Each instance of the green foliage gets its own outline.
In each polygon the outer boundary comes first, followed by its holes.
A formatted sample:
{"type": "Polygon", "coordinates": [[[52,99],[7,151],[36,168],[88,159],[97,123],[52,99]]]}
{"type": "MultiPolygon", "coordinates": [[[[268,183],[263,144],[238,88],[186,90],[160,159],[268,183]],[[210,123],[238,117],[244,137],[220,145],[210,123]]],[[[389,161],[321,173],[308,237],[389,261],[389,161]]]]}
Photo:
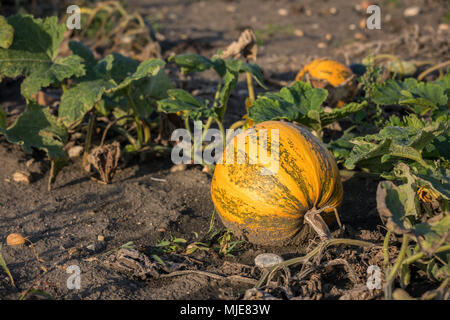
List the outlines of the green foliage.
{"type": "Polygon", "coordinates": [[[374,102],[380,105],[403,105],[407,107],[416,114],[423,115],[428,112],[438,115],[447,114],[448,116],[448,109],[447,105],[448,101],[448,87],[448,75],[441,81],[433,83],[419,82],[416,79],[408,78],[402,81],[388,80],[384,83],[375,86],[374,90],[373,99],[374,102]]]}
{"type": "MultiPolygon", "coordinates": [[[[215,99],[211,108],[215,108],[214,112],[205,110],[209,107],[207,103],[201,103],[203,110],[197,110],[196,115],[207,114],[217,117],[221,122],[225,113],[230,95],[235,88],[238,80],[239,74],[246,72],[250,74],[260,86],[264,87],[262,72],[256,64],[246,63],[240,60],[230,59],[225,60],[215,56],[211,59],[195,54],[184,54],[170,57],[169,61],[174,62],[181,67],[182,72],[200,72],[212,69],[216,72],[219,77],[219,81],[216,94],[215,99]]],[[[165,110],[173,109],[174,105],[173,103],[170,105],[168,101],[164,101],[159,107],[160,111],[166,112],[165,110]]],[[[182,96],[189,100],[183,101],[180,100],[179,107],[184,103],[190,104],[190,99],[186,94],[182,96]]],[[[176,111],[185,111],[180,109],[176,111]]]]}
{"type": "Polygon", "coordinates": [[[73,127],[82,121],[86,113],[93,109],[104,97],[104,95],[108,95],[108,101],[113,107],[117,106],[128,111],[130,107],[126,100],[128,87],[133,96],[132,98],[139,107],[140,115],[145,116],[149,114],[145,107],[151,105],[144,95],[142,94],[146,92],[158,96],[159,92],[155,92],[155,89],[163,91],[165,87],[169,87],[170,83],[167,78],[164,79],[159,72],[165,63],[159,59],[149,59],[139,64],[134,60],[116,53],[109,55],[97,62],[93,61],[93,56],[88,49],[74,43],[71,47],[75,55],[80,53],[80,57],[92,67],[90,77],[82,80],[77,84],[64,92],[59,110],[59,115],[67,126],[73,127]],[[158,75],[158,80],[164,80],[164,87],[148,79],[158,75]]]}
{"type": "Polygon", "coordinates": [[[343,163],[349,156],[354,144],[349,141],[355,137],[356,133],[351,132],[355,129],[355,126],[351,126],[344,131],[341,137],[335,140],[329,142],[327,146],[332,153],[338,164],[339,163],[343,163]]]}
{"type": "Polygon", "coordinates": [[[0,133],[4,134],[9,142],[22,145],[25,150],[26,151],[30,152],[32,147],[46,151],[51,159],[64,158],[68,157],[62,147],[67,143],[68,135],[66,129],[58,119],[51,114],[48,108],[44,108],[33,103],[28,105],[26,111],[20,115],[16,121],[8,128],[0,128],[0,133]]]}
{"type": "Polygon", "coordinates": [[[169,253],[175,253],[183,249],[183,245],[187,242],[186,240],[182,238],[178,238],[172,235],[170,235],[169,239],[162,239],[154,246],[164,252],[169,253]]]}
{"type": "Polygon", "coordinates": [[[58,48],[63,38],[63,34],[66,27],[62,24],[58,24],[57,18],[53,17],[42,19],[35,19],[30,16],[24,16],[16,15],[8,18],[6,22],[14,28],[14,39],[11,45],[6,48],[0,48],[0,79],[4,77],[13,77],[24,76],[25,78],[21,86],[22,93],[26,98],[30,100],[33,94],[42,88],[62,81],[73,76],[79,77],[85,74],[81,59],[77,56],[69,56],[65,58],[58,58],[58,48]]]}
{"type": "Polygon", "coordinates": [[[401,266],[402,284],[407,285],[403,280],[404,275],[409,272],[409,265],[414,263],[426,271],[430,278],[441,281],[450,276],[448,253],[450,249],[450,244],[448,235],[450,230],[450,216],[448,210],[449,188],[448,171],[443,183],[434,179],[433,183],[418,177],[414,170],[404,163],[398,163],[395,169],[398,179],[403,180],[404,184],[397,186],[390,181],[380,182],[377,192],[377,207],[381,217],[389,231],[404,236],[403,245],[405,256],[399,257],[402,261],[397,261],[391,274],[395,276],[395,266],[401,266]],[[427,205],[421,203],[418,194],[419,186],[434,190],[434,201],[438,202],[445,209],[439,214],[420,209],[427,205]]]}
{"type": "Polygon", "coordinates": [[[14,34],[14,30],[12,26],[7,23],[6,19],[2,16],[0,16],[0,48],[7,49],[10,47],[13,41],[14,34]]]}
{"type": "Polygon", "coordinates": [[[342,107],[334,109],[330,112],[326,112],[322,106],[327,97],[328,93],[326,89],[313,88],[309,83],[298,81],[291,86],[282,88],[279,93],[265,93],[258,96],[253,105],[249,110],[249,117],[257,123],[270,120],[277,120],[284,119],[301,123],[316,131],[320,131],[326,126],[338,120],[348,116],[361,110],[367,105],[367,102],[357,103],[353,102],[342,107]]]}
{"type": "MultiPolygon", "coordinates": [[[[355,145],[349,157],[345,162],[345,166],[349,169],[353,169],[357,166],[361,168],[365,168],[377,173],[385,173],[391,171],[398,160],[409,160],[416,163],[425,168],[434,168],[434,165],[426,162],[423,158],[423,151],[425,147],[437,149],[432,145],[433,141],[448,131],[449,127],[449,122],[436,122],[426,125],[415,118],[410,118],[409,122],[414,123],[414,126],[402,127],[389,125],[385,127],[377,133],[356,138],[350,141],[355,145]]],[[[394,118],[390,121],[399,121],[394,118]]]]}

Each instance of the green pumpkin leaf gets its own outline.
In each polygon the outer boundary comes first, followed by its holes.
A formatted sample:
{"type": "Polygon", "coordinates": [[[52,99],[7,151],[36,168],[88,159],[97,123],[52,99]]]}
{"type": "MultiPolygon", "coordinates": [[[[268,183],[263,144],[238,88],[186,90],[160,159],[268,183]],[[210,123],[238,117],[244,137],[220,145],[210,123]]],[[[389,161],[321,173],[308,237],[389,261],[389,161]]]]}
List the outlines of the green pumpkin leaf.
{"type": "Polygon", "coordinates": [[[8,22],[14,29],[14,39],[12,44],[6,49],[0,47],[0,78],[7,77],[11,77],[26,76],[21,86],[22,93],[27,99],[31,99],[31,96],[42,88],[74,76],[79,77],[85,74],[81,58],[77,56],[71,56],[64,58],[57,58],[58,48],[63,39],[63,35],[65,28],[64,24],[58,24],[57,16],[43,19],[35,19],[30,16],[24,16],[16,15],[8,18],[8,22]]]}
{"type": "Polygon", "coordinates": [[[128,76],[124,79],[115,87],[108,91],[117,91],[129,86],[132,82],[156,75],[159,71],[165,64],[164,60],[158,59],[151,59],[141,62],[133,74],[128,76]]]}
{"type": "Polygon", "coordinates": [[[203,56],[195,54],[181,54],[179,55],[173,56],[169,58],[169,62],[174,62],[181,67],[184,73],[191,72],[201,72],[209,69],[215,66],[213,62],[209,59],[203,56]]]}
{"type": "Polygon", "coordinates": [[[415,193],[409,184],[405,184],[402,188],[398,187],[390,181],[383,181],[378,184],[376,197],[377,201],[377,209],[381,219],[389,230],[398,234],[404,234],[410,232],[412,225],[410,221],[407,217],[409,215],[416,215],[415,209],[413,205],[414,201],[415,193]],[[409,206],[405,206],[405,203],[409,203],[409,206]]]}
{"type": "Polygon", "coordinates": [[[354,138],[355,138],[356,134],[351,131],[355,129],[355,126],[351,126],[345,130],[340,138],[333,140],[328,143],[327,148],[332,152],[334,157],[338,163],[344,162],[349,156],[352,149],[354,145],[349,141],[354,138]]]}
{"type": "Polygon", "coordinates": [[[242,62],[240,67],[239,72],[248,72],[256,81],[262,88],[266,88],[265,84],[264,83],[262,71],[258,65],[253,63],[246,63],[242,62]]]}
{"type": "Polygon", "coordinates": [[[272,120],[277,120],[284,119],[292,121],[297,121],[306,116],[310,110],[320,111],[322,103],[326,100],[327,95],[327,91],[323,89],[314,88],[308,83],[297,81],[292,86],[283,88],[277,93],[265,93],[258,96],[253,105],[249,110],[249,117],[257,123],[272,120]]]}
{"type": "Polygon", "coordinates": [[[385,83],[374,86],[373,101],[380,105],[408,105],[412,110],[418,114],[422,114],[430,110],[445,109],[447,108],[448,97],[443,86],[439,83],[434,83],[418,82],[416,79],[408,78],[403,81],[387,80],[385,83]]]}
{"type": "Polygon", "coordinates": [[[173,86],[168,76],[162,68],[155,75],[136,81],[133,85],[131,93],[132,98],[135,103],[138,114],[140,118],[144,119],[149,117],[156,110],[157,106],[157,101],[168,97],[167,91],[173,88],[173,86]]]}
{"type": "Polygon", "coordinates": [[[440,246],[444,244],[448,244],[449,240],[450,222],[450,215],[446,214],[443,218],[439,220],[434,222],[430,222],[422,223],[414,225],[414,233],[421,247],[427,254],[432,255],[436,249],[440,246]]]}
{"type": "Polygon", "coordinates": [[[181,116],[190,118],[194,120],[198,120],[211,117],[215,118],[219,117],[218,116],[215,109],[208,107],[207,103],[199,100],[186,91],[179,89],[172,89],[167,91],[169,98],[158,101],[158,111],[168,113],[172,113],[181,112],[184,114],[181,116]]]}
{"type": "Polygon", "coordinates": [[[249,117],[257,123],[265,121],[285,119],[291,121],[295,121],[305,125],[314,130],[320,130],[324,127],[340,119],[344,118],[361,110],[367,106],[367,102],[357,103],[354,102],[346,105],[341,108],[335,108],[330,112],[326,112],[321,106],[326,99],[328,94],[327,90],[312,87],[309,83],[298,81],[291,86],[282,88],[279,93],[267,93],[259,95],[253,105],[249,110],[249,117]]]}
{"type": "MultiPolygon", "coordinates": [[[[97,78],[96,80],[83,81],[67,90],[62,96],[59,111],[59,115],[67,126],[72,126],[76,125],[83,119],[84,115],[92,109],[103,98],[105,94],[109,95],[108,100],[109,103],[117,102],[124,103],[122,98],[115,96],[115,92],[121,96],[123,95],[118,92],[134,84],[144,84],[143,80],[156,76],[164,65],[164,61],[157,59],[150,59],[138,64],[135,60],[116,54],[112,54],[99,61],[95,67],[97,78]],[[134,69],[133,73],[129,72],[134,69]]],[[[142,92],[138,90],[138,87],[132,87],[131,93],[140,94],[143,99],[142,92]]],[[[146,114],[142,103],[140,105],[140,114],[146,114]]]]}
{"type": "Polygon", "coordinates": [[[6,19],[2,16],[0,16],[0,48],[7,49],[10,47],[13,41],[14,35],[14,29],[12,26],[8,24],[6,19]]]}
{"type": "Polygon", "coordinates": [[[94,68],[97,73],[103,78],[112,80],[118,84],[136,71],[139,65],[138,61],[128,57],[122,55],[118,53],[112,53],[99,60],[94,68]]]}
{"type": "Polygon", "coordinates": [[[85,67],[86,73],[80,78],[83,80],[94,80],[98,77],[95,71],[95,67],[97,63],[97,61],[94,56],[91,50],[86,46],[80,42],[76,41],[69,41],[69,47],[73,54],[81,58],[83,63],[85,67]]]}
{"type": "Polygon", "coordinates": [[[66,152],[62,149],[68,140],[68,134],[65,127],[52,115],[48,109],[35,104],[29,104],[26,109],[8,129],[0,128],[0,133],[5,135],[6,139],[12,143],[22,145],[26,152],[30,152],[32,147],[46,151],[51,159],[66,158],[66,152]]]}
{"type": "Polygon", "coordinates": [[[58,113],[59,117],[63,120],[66,126],[71,127],[75,126],[83,119],[84,115],[88,112],[101,100],[103,95],[107,89],[114,88],[115,84],[112,80],[106,81],[108,80],[99,79],[101,80],[84,81],[69,89],[62,95],[61,101],[58,113]]]}
{"type": "Polygon", "coordinates": [[[353,169],[357,166],[370,169],[371,171],[380,173],[391,170],[395,164],[395,160],[399,159],[415,161],[422,166],[429,169],[434,168],[423,160],[422,153],[423,149],[436,138],[448,131],[449,127],[449,123],[443,122],[436,122],[421,128],[390,126],[385,127],[377,134],[369,135],[351,140],[355,145],[349,157],[344,164],[349,169],[353,169]]]}

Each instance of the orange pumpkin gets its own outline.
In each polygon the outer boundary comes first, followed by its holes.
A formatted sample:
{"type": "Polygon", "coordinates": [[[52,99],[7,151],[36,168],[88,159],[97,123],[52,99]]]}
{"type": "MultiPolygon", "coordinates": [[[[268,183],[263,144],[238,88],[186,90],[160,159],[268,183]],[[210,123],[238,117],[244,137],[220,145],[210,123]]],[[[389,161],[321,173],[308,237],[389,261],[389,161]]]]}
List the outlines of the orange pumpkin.
{"type": "MultiPolygon", "coordinates": [[[[315,208],[319,209],[328,206],[335,208],[340,205],[343,195],[343,189],[336,163],[332,155],[322,143],[307,129],[287,122],[275,121],[268,121],[259,124],[233,138],[234,145],[230,142],[227,146],[224,156],[223,164],[217,164],[212,181],[211,188],[212,199],[221,219],[225,226],[253,243],[275,245],[280,244],[293,237],[302,229],[304,215],[308,210],[315,208]],[[263,174],[262,168],[269,168],[270,164],[248,163],[252,155],[248,152],[258,144],[257,136],[262,129],[278,129],[279,135],[279,145],[278,152],[272,149],[270,156],[278,154],[278,170],[271,175],[263,174]],[[227,153],[244,156],[247,162],[241,164],[234,162],[227,164],[225,158],[227,153]],[[236,146],[237,139],[242,139],[242,135],[248,135],[244,146],[236,146]]],[[[325,222],[330,223],[334,217],[332,208],[322,212],[325,222]]]]}
{"type": "Polygon", "coordinates": [[[303,80],[308,73],[312,78],[328,81],[332,86],[336,87],[342,84],[352,76],[352,71],[343,64],[333,60],[327,59],[316,59],[310,63],[305,66],[296,76],[295,80],[303,80]]]}

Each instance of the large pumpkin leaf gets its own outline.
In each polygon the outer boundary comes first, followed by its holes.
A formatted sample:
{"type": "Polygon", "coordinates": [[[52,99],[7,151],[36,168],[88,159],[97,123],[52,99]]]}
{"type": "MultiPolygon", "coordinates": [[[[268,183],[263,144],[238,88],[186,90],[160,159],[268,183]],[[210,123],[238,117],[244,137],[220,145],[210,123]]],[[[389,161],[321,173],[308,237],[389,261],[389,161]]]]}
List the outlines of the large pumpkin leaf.
{"type": "Polygon", "coordinates": [[[69,41],[69,47],[73,54],[81,58],[83,63],[85,67],[86,73],[81,78],[84,80],[94,80],[98,77],[94,69],[97,63],[97,61],[94,56],[91,50],[86,46],[80,42],[76,41],[69,41]]]}
{"type": "Polygon", "coordinates": [[[424,173],[411,173],[419,185],[428,187],[438,194],[440,194],[442,198],[446,200],[450,200],[450,169],[439,168],[438,170],[428,170],[424,173]]]}
{"type": "Polygon", "coordinates": [[[411,220],[406,217],[410,216],[414,216],[417,214],[414,197],[416,196],[410,182],[400,186],[397,186],[390,181],[383,181],[378,184],[376,197],[377,201],[377,209],[381,219],[388,229],[398,234],[410,233],[412,226],[411,220]]]}
{"type": "MultiPolygon", "coordinates": [[[[214,69],[220,78],[218,95],[214,105],[215,111],[203,109],[207,114],[211,114],[215,113],[219,119],[223,118],[227,107],[228,101],[232,92],[235,88],[238,80],[239,74],[245,72],[249,73],[256,81],[260,86],[265,87],[261,70],[256,64],[252,64],[246,63],[240,60],[232,59],[223,59],[218,56],[214,56],[211,60],[203,56],[194,54],[183,54],[169,58],[169,61],[172,61],[179,65],[184,73],[191,72],[201,72],[210,69],[214,69]]],[[[201,112],[195,116],[200,116],[201,112]]]]}
{"type": "Polygon", "coordinates": [[[433,222],[422,223],[414,225],[414,233],[423,251],[431,255],[440,245],[447,244],[450,242],[450,215],[447,214],[437,221],[433,222]]]}
{"type": "Polygon", "coordinates": [[[447,107],[448,98],[444,88],[439,83],[433,83],[419,82],[415,79],[409,78],[402,81],[388,80],[384,83],[375,86],[373,96],[373,101],[380,105],[406,105],[412,107],[410,108],[420,115],[429,110],[433,110],[447,107]]]}
{"type": "Polygon", "coordinates": [[[189,93],[181,89],[172,89],[167,91],[169,98],[158,101],[158,111],[167,113],[171,113],[182,112],[184,117],[190,118],[194,120],[198,120],[202,118],[206,118],[210,117],[217,118],[218,116],[214,108],[209,108],[207,103],[200,100],[195,97],[189,93]]]}
{"type": "Polygon", "coordinates": [[[309,83],[298,81],[291,86],[282,88],[279,93],[266,93],[259,95],[253,105],[249,110],[249,117],[257,123],[270,120],[277,120],[284,119],[301,123],[315,130],[319,130],[327,125],[363,109],[367,104],[367,102],[359,103],[351,103],[341,108],[335,108],[330,112],[326,112],[321,106],[326,99],[328,93],[326,89],[314,88],[309,83]]]}
{"type": "Polygon", "coordinates": [[[103,95],[107,89],[114,88],[115,84],[112,80],[97,79],[99,80],[84,81],[69,89],[62,95],[61,101],[58,112],[59,117],[63,120],[65,124],[69,127],[76,125],[83,119],[84,115],[88,112],[101,100],[103,95]]]}
{"type": "Polygon", "coordinates": [[[283,88],[277,93],[265,93],[258,96],[253,105],[249,110],[249,117],[257,123],[271,120],[288,119],[286,120],[296,121],[307,115],[309,111],[313,110],[320,112],[322,103],[326,100],[327,95],[327,91],[323,89],[314,88],[308,83],[297,81],[292,86],[283,88]]]}
{"type": "Polygon", "coordinates": [[[124,79],[115,87],[108,91],[117,91],[123,89],[127,87],[134,82],[157,74],[165,64],[164,60],[156,59],[149,59],[140,63],[135,72],[124,79]]]}
{"type": "Polygon", "coordinates": [[[65,158],[66,154],[62,147],[67,143],[68,137],[66,129],[50,112],[48,108],[44,108],[35,104],[29,104],[26,109],[9,128],[5,129],[0,127],[0,133],[4,134],[9,142],[16,144],[22,145],[26,152],[30,152],[32,147],[47,151],[48,154],[51,159],[65,158]]]}
{"type": "Polygon", "coordinates": [[[395,164],[395,160],[400,158],[407,159],[414,161],[426,168],[433,168],[422,159],[422,150],[437,137],[445,133],[449,128],[449,122],[436,122],[421,128],[390,126],[385,127],[377,134],[369,135],[351,140],[355,145],[349,157],[344,164],[349,169],[353,169],[357,166],[363,168],[367,168],[374,172],[381,172],[391,170],[395,164]]]}
{"type": "Polygon", "coordinates": [[[436,84],[442,87],[446,93],[448,98],[448,101],[450,101],[450,67],[447,71],[447,73],[440,79],[434,82],[436,84]]]}
{"type": "Polygon", "coordinates": [[[124,56],[118,53],[112,53],[99,60],[94,68],[97,73],[101,77],[105,79],[112,79],[118,84],[122,82],[126,78],[135,72],[139,66],[139,62],[129,57],[124,56]]]}
{"type": "Polygon", "coordinates": [[[43,87],[45,87],[73,76],[81,77],[85,73],[81,58],[77,56],[71,56],[64,58],[57,58],[59,44],[61,43],[65,29],[64,24],[58,24],[57,16],[43,19],[35,19],[30,16],[24,16],[16,15],[8,18],[8,22],[14,29],[14,39],[12,44],[6,49],[0,47],[0,78],[7,77],[11,77],[26,76],[21,86],[22,95],[31,100],[31,96],[43,87]]]}
{"type": "Polygon", "coordinates": [[[10,47],[13,41],[14,33],[14,28],[10,25],[6,21],[5,17],[1,16],[0,17],[0,48],[2,48],[6,49],[10,47]]]}
{"type": "MultiPolygon", "coordinates": [[[[118,92],[123,90],[134,84],[144,84],[143,80],[156,76],[164,65],[164,61],[157,59],[150,59],[138,64],[135,60],[116,54],[111,54],[98,62],[94,68],[96,72],[97,79],[81,82],[69,89],[63,94],[59,110],[59,115],[67,126],[72,126],[76,125],[83,119],[84,115],[92,109],[102,98],[107,93],[109,101],[118,101],[119,97],[114,96],[116,94],[123,95],[118,92]]],[[[138,91],[138,87],[133,86],[131,92],[138,91]]]]}
{"type": "Polygon", "coordinates": [[[139,117],[144,119],[149,117],[156,109],[157,101],[168,97],[167,91],[173,88],[173,85],[168,76],[163,69],[160,69],[159,72],[152,76],[136,81],[131,92],[132,98],[135,103],[137,111],[139,117]]]}
{"type": "Polygon", "coordinates": [[[209,69],[215,66],[213,62],[209,59],[203,56],[195,54],[181,54],[179,55],[173,56],[169,58],[169,62],[174,62],[181,67],[183,73],[194,72],[201,72],[209,69]]]}

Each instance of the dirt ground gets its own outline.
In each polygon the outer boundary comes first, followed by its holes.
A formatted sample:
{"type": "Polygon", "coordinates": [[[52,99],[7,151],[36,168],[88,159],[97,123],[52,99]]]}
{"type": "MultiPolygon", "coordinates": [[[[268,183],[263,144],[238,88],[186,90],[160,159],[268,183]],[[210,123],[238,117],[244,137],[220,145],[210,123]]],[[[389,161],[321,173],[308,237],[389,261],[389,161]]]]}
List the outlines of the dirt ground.
{"type": "MultiPolygon", "coordinates": [[[[3,246],[2,252],[17,286],[12,286],[7,276],[0,271],[0,299],[18,299],[26,289],[39,289],[56,299],[240,299],[260,276],[260,271],[254,267],[254,256],[264,252],[277,253],[286,259],[304,254],[318,239],[312,240],[303,246],[287,246],[280,248],[261,247],[246,243],[239,244],[231,257],[222,257],[213,251],[197,251],[191,255],[157,253],[159,257],[176,270],[196,270],[167,277],[167,269],[143,276],[138,267],[132,267],[126,272],[118,267],[116,249],[132,240],[138,251],[151,255],[157,251],[156,244],[162,239],[174,236],[186,239],[188,244],[203,238],[208,231],[213,210],[210,194],[211,176],[195,166],[184,171],[172,172],[170,156],[153,156],[142,161],[123,162],[111,185],[99,184],[82,172],[80,159],[73,160],[58,176],[51,192],[46,191],[50,164],[40,153],[26,154],[20,147],[9,144],[0,135],[0,236],[2,241],[12,232],[23,233],[32,244],[20,247],[3,246]],[[81,271],[81,289],[67,289],[67,266],[77,265],[81,271]],[[11,177],[19,169],[32,174],[32,184],[15,183],[11,177]]],[[[288,1],[250,0],[234,1],[130,0],[127,7],[157,20],[157,31],[164,57],[177,53],[193,52],[210,56],[236,39],[244,28],[251,26],[256,32],[260,42],[258,61],[272,90],[277,90],[279,84],[292,81],[300,68],[314,57],[333,57],[345,63],[357,62],[367,54],[388,52],[407,59],[443,61],[450,58],[449,36],[443,36],[439,25],[449,21],[449,8],[446,1],[380,1],[382,12],[382,30],[360,29],[360,21],[366,16],[353,8],[361,1],[288,1]],[[404,18],[404,9],[415,5],[423,8],[417,16],[404,18]],[[330,14],[330,8],[336,8],[336,14],[330,14]],[[331,34],[331,41],[326,41],[327,34],[331,34]]],[[[323,261],[344,258],[354,272],[354,278],[344,265],[314,269],[295,287],[271,294],[277,297],[291,296],[307,299],[334,299],[343,298],[382,299],[382,290],[370,291],[364,288],[367,278],[366,268],[373,263],[381,266],[383,255],[379,246],[369,249],[346,247],[333,248],[323,254],[323,261]]],[[[378,180],[357,173],[353,175],[343,175],[344,201],[339,211],[346,230],[342,236],[370,241],[380,245],[384,232],[376,208],[375,194],[378,180]]],[[[25,105],[19,94],[17,82],[9,81],[0,85],[0,104],[12,116],[25,105]]],[[[177,85],[200,91],[200,95],[210,96],[212,75],[191,75],[176,81],[177,85]]],[[[226,123],[230,123],[244,115],[245,84],[243,78],[232,97],[226,123]]],[[[418,295],[433,288],[434,284],[421,281],[409,290],[418,295]]],[[[26,298],[45,298],[44,294],[34,293],[26,298]]],[[[215,218],[215,229],[222,228],[221,222],[215,218]]],[[[174,80],[178,72],[172,72],[174,80]]],[[[391,255],[396,255],[394,246],[391,255]]],[[[413,272],[413,278],[420,275],[413,272]]]]}

